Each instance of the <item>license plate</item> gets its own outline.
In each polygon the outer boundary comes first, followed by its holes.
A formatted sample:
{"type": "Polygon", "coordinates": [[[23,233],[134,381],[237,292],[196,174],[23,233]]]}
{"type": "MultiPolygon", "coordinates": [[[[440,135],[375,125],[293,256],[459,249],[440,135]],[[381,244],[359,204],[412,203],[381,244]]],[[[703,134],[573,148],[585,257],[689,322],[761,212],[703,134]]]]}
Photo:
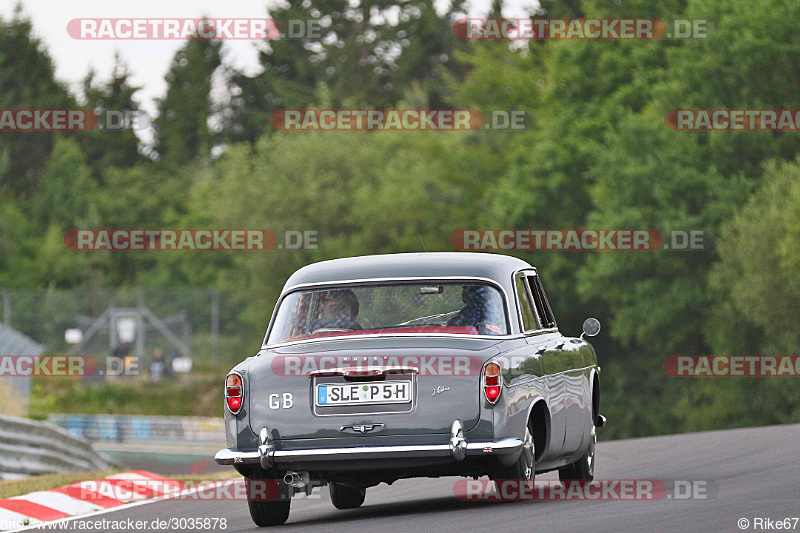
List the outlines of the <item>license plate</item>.
{"type": "Polygon", "coordinates": [[[332,384],[317,385],[315,401],[317,406],[382,404],[397,403],[411,403],[411,381],[384,381],[376,383],[332,384]]]}

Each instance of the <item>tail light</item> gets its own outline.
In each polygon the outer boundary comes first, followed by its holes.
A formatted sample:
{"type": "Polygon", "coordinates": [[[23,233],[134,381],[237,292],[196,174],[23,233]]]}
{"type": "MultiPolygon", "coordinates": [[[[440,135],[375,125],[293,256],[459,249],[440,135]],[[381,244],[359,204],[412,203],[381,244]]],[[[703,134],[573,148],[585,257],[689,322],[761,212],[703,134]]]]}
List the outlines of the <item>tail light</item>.
{"type": "Polygon", "coordinates": [[[237,374],[232,373],[227,376],[225,384],[225,396],[226,404],[230,412],[235,415],[238,414],[241,409],[243,400],[243,382],[241,376],[237,374]]]}
{"type": "Polygon", "coordinates": [[[501,393],[502,379],[500,366],[496,363],[493,362],[488,364],[484,367],[483,386],[485,396],[488,401],[493,404],[497,401],[501,393]]]}

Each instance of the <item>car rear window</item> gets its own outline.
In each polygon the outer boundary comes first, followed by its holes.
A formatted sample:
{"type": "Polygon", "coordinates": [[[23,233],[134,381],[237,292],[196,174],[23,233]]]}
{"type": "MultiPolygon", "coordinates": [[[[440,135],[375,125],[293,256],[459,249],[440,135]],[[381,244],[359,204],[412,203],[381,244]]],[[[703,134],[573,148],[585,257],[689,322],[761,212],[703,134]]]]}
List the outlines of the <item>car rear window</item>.
{"type": "Polygon", "coordinates": [[[428,283],[401,283],[332,287],[292,292],[282,299],[267,338],[267,344],[330,336],[382,333],[413,333],[422,334],[441,333],[483,335],[504,335],[508,333],[506,310],[500,291],[491,285],[480,283],[440,283],[435,281],[428,283]]]}

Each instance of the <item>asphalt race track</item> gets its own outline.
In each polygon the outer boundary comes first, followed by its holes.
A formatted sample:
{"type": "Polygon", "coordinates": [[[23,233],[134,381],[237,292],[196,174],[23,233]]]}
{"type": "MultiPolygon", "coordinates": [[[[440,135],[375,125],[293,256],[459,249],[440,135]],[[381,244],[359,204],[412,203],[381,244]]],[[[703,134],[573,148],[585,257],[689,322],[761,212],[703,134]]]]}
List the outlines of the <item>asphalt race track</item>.
{"type": "MultiPolygon", "coordinates": [[[[800,516],[800,425],[786,425],[605,442],[598,444],[596,479],[661,479],[669,488],[675,480],[705,481],[709,497],[681,500],[663,498],[655,501],[554,501],[482,502],[462,501],[453,496],[453,485],[459,478],[401,480],[392,486],[382,485],[368,489],[365,504],[357,510],[338,511],[330,504],[326,487],[316,499],[294,499],[289,520],[280,530],[328,533],[364,531],[397,533],[401,532],[500,531],[618,532],[623,531],[669,532],[704,531],[724,532],[742,531],[736,524],[741,517],[749,520],[747,531],[754,531],[754,518],[781,519],[800,516]]],[[[264,531],[252,524],[245,501],[162,501],[92,516],[92,520],[151,520],[155,518],[192,517],[227,518],[227,531],[264,531]]],[[[554,473],[549,473],[536,479],[554,479],[554,473]]]]}

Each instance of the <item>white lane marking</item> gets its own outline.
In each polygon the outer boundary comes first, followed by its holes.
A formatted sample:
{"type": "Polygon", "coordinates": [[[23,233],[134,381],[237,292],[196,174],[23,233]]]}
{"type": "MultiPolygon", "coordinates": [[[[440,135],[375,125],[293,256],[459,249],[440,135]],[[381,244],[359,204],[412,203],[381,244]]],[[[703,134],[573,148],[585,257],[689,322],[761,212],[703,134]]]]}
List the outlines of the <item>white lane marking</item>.
{"type": "MultiPolygon", "coordinates": [[[[39,522],[34,519],[18,513],[2,508],[0,508],[0,524],[4,527],[9,526],[14,527],[10,524],[17,523],[21,525],[27,520],[31,524],[39,522]]],[[[0,528],[0,531],[5,531],[4,529],[0,528]]]]}
{"type": "MultiPolygon", "coordinates": [[[[217,481],[216,483],[199,486],[177,493],[170,494],[148,499],[125,504],[115,507],[101,510],[83,515],[59,519],[48,522],[48,524],[53,524],[88,518],[140,506],[177,498],[186,495],[215,488],[231,481],[240,481],[241,478],[230,479],[217,481]]],[[[13,530],[10,532],[26,531],[41,527],[41,523],[24,527],[13,530]]]]}
{"type": "Polygon", "coordinates": [[[92,504],[86,501],[71,497],[63,493],[48,491],[39,491],[10,499],[14,500],[22,500],[31,502],[51,508],[70,515],[75,515],[92,512],[103,509],[104,507],[92,504]]]}
{"type": "Polygon", "coordinates": [[[120,479],[134,481],[151,481],[156,480],[161,481],[169,479],[167,478],[162,478],[150,477],[134,472],[123,472],[125,473],[120,473],[109,476],[105,479],[120,479]]]}

